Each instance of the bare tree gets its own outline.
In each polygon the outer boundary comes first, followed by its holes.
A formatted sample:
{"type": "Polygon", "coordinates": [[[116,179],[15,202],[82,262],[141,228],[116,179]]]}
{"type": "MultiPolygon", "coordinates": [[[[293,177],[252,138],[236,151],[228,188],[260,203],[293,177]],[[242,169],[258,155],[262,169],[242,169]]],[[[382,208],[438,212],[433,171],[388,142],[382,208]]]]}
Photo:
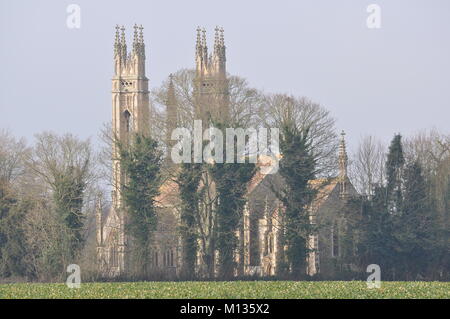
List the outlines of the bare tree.
{"type": "Polygon", "coordinates": [[[250,88],[246,79],[236,76],[229,76],[228,81],[229,89],[231,122],[234,126],[243,128],[259,126],[259,117],[257,116],[264,97],[259,91],[253,88],[250,88]]]}
{"type": "Polygon", "coordinates": [[[426,176],[430,176],[435,173],[441,163],[450,156],[450,135],[440,133],[435,129],[427,131],[421,131],[410,137],[405,139],[403,143],[403,149],[407,162],[419,161],[423,169],[426,176]]]}
{"type": "Polygon", "coordinates": [[[307,127],[309,130],[309,138],[313,153],[312,155],[316,162],[316,174],[319,176],[328,176],[336,172],[337,164],[336,156],[337,152],[338,142],[337,136],[335,132],[335,121],[327,110],[319,104],[315,103],[304,97],[298,98],[283,94],[272,94],[266,96],[263,103],[258,111],[261,123],[267,127],[275,127],[280,128],[286,125],[295,127],[300,131],[304,131],[307,127]]]}
{"type": "MultiPolygon", "coordinates": [[[[258,124],[256,116],[262,101],[262,96],[256,89],[249,87],[248,82],[243,78],[236,76],[228,75],[227,79],[228,83],[228,90],[231,124],[242,127],[246,127],[258,124]]],[[[194,88],[195,70],[189,69],[183,69],[176,72],[172,75],[172,80],[174,85],[178,116],[177,119],[178,125],[182,127],[191,128],[195,117],[195,103],[194,88]]],[[[165,132],[165,116],[167,97],[167,92],[169,84],[168,78],[160,87],[152,91],[152,102],[153,124],[158,132],[165,132]]]]}
{"type": "Polygon", "coordinates": [[[37,280],[44,281],[61,280],[65,275],[63,271],[67,265],[74,262],[70,255],[70,247],[68,239],[67,229],[61,226],[59,220],[51,206],[51,202],[34,198],[33,205],[26,214],[23,221],[24,233],[24,240],[26,244],[26,251],[25,262],[27,266],[28,273],[37,280]]]}
{"type": "Polygon", "coordinates": [[[46,186],[51,197],[51,205],[48,205],[49,209],[56,211],[61,227],[66,228],[71,246],[70,252],[74,258],[83,246],[85,239],[85,222],[86,218],[85,211],[82,209],[86,207],[87,192],[88,186],[95,180],[96,176],[93,171],[93,165],[92,160],[93,154],[89,140],[82,141],[70,134],[59,136],[53,133],[46,132],[36,135],[36,142],[32,152],[27,160],[27,166],[37,179],[42,180],[46,186]]]}
{"type": "Polygon", "coordinates": [[[363,194],[369,196],[373,194],[374,189],[377,184],[379,185],[383,183],[385,179],[385,160],[386,162],[385,146],[373,136],[368,135],[363,137],[360,142],[356,152],[353,154],[349,171],[353,184],[360,194],[363,194]]]}
{"type": "MultiPolygon", "coordinates": [[[[450,191],[450,135],[441,133],[434,129],[427,131],[422,131],[408,138],[404,142],[403,147],[406,160],[411,163],[416,161],[420,163],[428,186],[428,196],[436,209],[438,214],[438,223],[443,230],[448,230],[450,219],[448,212],[450,204],[450,200],[448,195],[450,191]]],[[[447,248],[448,240],[444,235],[442,239],[444,243],[443,246],[447,248]]]]}
{"type": "Polygon", "coordinates": [[[113,149],[114,139],[113,135],[111,122],[107,122],[103,124],[101,131],[100,129],[99,137],[102,143],[99,151],[97,157],[97,161],[99,166],[98,171],[99,182],[109,187],[113,186],[113,149]]]}
{"type": "Polygon", "coordinates": [[[90,140],[82,141],[71,134],[67,134],[60,136],[50,132],[44,132],[36,135],[36,141],[32,152],[28,159],[27,163],[29,168],[43,179],[52,189],[60,175],[72,169],[76,169],[76,173],[88,183],[94,181],[96,177],[92,169],[93,162],[92,161],[93,155],[90,140]]]}
{"type": "Polygon", "coordinates": [[[23,175],[25,171],[24,159],[29,150],[27,147],[24,139],[17,139],[9,132],[1,129],[0,134],[0,184],[9,185],[17,181],[19,177],[23,175]]]}

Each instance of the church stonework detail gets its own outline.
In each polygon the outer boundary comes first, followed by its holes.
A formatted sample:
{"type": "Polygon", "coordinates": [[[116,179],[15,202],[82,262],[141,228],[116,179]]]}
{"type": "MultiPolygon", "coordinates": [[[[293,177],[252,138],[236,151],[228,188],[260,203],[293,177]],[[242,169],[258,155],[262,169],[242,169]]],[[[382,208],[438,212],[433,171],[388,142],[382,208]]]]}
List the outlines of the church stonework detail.
{"type": "MultiPolygon", "coordinates": [[[[273,183],[281,178],[278,174],[268,175],[257,172],[249,184],[246,197],[247,202],[242,214],[243,219],[237,232],[239,243],[240,253],[236,252],[235,258],[237,266],[236,275],[247,275],[272,276],[277,275],[278,267],[285,254],[285,248],[282,243],[283,208],[271,189],[273,183]]],[[[150,134],[149,125],[150,117],[148,83],[145,72],[145,47],[142,27],[135,26],[131,51],[127,51],[124,27],[116,27],[114,46],[114,75],[112,79],[112,132],[115,139],[126,145],[132,132],[150,134]]],[[[332,276],[335,270],[333,266],[339,254],[339,232],[343,208],[350,197],[357,194],[347,175],[347,157],[344,136],[342,132],[338,157],[339,175],[331,179],[319,179],[310,181],[312,187],[317,187],[319,193],[310,208],[310,223],[324,225],[309,238],[306,274],[312,275],[332,276]]],[[[226,71],[226,54],[223,29],[215,28],[213,52],[209,53],[206,41],[206,30],[198,28],[195,50],[195,68],[194,89],[195,117],[207,125],[217,119],[225,119],[230,116],[228,82],[226,71]]],[[[99,267],[104,276],[116,277],[127,273],[128,243],[125,228],[127,215],[122,203],[121,194],[121,187],[125,182],[125,177],[120,167],[118,150],[113,144],[113,187],[111,208],[105,209],[99,201],[96,214],[97,232],[97,252],[99,267]]],[[[162,185],[158,199],[158,222],[157,229],[152,236],[152,263],[155,273],[174,277],[180,273],[183,244],[179,232],[179,197],[173,181],[169,181],[162,185]]],[[[167,110],[167,134],[165,138],[169,145],[170,131],[177,127],[177,106],[172,75],[170,76],[166,102],[167,110]]],[[[201,270],[203,266],[199,256],[196,269],[201,270]]]]}

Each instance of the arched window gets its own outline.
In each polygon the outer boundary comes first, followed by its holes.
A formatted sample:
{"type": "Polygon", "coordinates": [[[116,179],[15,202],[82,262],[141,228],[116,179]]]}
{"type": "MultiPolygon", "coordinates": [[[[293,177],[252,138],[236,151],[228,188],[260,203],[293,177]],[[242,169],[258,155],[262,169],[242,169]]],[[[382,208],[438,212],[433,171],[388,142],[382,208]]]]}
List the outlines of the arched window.
{"type": "Polygon", "coordinates": [[[272,267],[270,263],[266,266],[266,274],[267,276],[271,276],[272,274],[272,267]]]}
{"type": "Polygon", "coordinates": [[[158,250],[155,249],[153,253],[153,259],[152,261],[153,267],[156,267],[154,268],[158,267],[159,263],[159,259],[158,261],[159,257],[158,250]]]}
{"type": "Polygon", "coordinates": [[[127,133],[131,131],[132,127],[131,128],[132,121],[130,112],[127,109],[124,113],[125,125],[125,132],[127,132],[127,133]]]}
{"type": "Polygon", "coordinates": [[[264,235],[264,255],[268,255],[269,251],[269,245],[268,234],[267,231],[264,235]]]}
{"type": "Polygon", "coordinates": [[[269,254],[273,253],[273,237],[271,233],[269,236],[269,245],[268,250],[269,254]]]}
{"type": "Polygon", "coordinates": [[[110,250],[110,262],[112,267],[118,267],[118,258],[117,251],[116,247],[112,246],[110,250]]]}

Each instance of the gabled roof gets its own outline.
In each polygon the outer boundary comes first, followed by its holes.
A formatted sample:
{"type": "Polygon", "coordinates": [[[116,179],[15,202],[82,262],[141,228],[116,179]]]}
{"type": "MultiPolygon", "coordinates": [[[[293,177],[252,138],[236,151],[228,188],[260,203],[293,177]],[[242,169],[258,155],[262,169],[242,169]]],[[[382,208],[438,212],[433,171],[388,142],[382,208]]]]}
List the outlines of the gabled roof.
{"type": "Polygon", "coordinates": [[[173,206],[175,201],[178,199],[179,188],[178,184],[173,178],[169,179],[161,185],[160,190],[159,188],[160,194],[155,199],[156,205],[159,207],[164,207],[173,206]]]}
{"type": "MultiPolygon", "coordinates": [[[[340,181],[340,177],[336,177],[332,178],[320,178],[309,181],[309,184],[314,188],[318,190],[317,196],[312,204],[311,208],[316,209],[322,205],[328,198],[340,181]]],[[[259,156],[257,166],[259,168],[247,186],[247,196],[250,196],[251,194],[270,174],[266,174],[263,172],[269,172],[274,166],[274,158],[269,156],[259,156]]],[[[156,199],[157,205],[161,207],[169,207],[174,205],[178,199],[179,188],[177,182],[173,179],[169,179],[160,187],[160,194],[156,199]]],[[[347,177],[346,182],[350,183],[347,177]]]]}

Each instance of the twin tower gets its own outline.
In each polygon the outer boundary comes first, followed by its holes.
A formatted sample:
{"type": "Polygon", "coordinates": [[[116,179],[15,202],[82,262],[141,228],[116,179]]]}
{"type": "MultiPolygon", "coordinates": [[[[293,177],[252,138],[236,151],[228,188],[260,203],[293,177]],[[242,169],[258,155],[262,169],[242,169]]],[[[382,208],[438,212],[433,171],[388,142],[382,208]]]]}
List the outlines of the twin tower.
{"type": "MultiPolygon", "coordinates": [[[[112,122],[113,136],[123,143],[127,143],[132,132],[149,133],[149,122],[150,118],[148,82],[145,69],[145,60],[146,56],[144,40],[143,27],[135,25],[134,30],[132,46],[129,51],[126,44],[125,27],[116,26],[114,46],[114,75],[112,81],[112,122]]],[[[214,37],[214,46],[212,52],[208,52],[205,29],[197,28],[197,35],[195,49],[196,73],[194,81],[194,90],[193,94],[195,108],[194,113],[195,119],[200,119],[205,123],[212,121],[226,121],[229,117],[229,106],[228,83],[226,73],[226,49],[224,41],[224,32],[222,28],[216,27],[214,37]]],[[[177,119],[177,108],[174,101],[173,83],[171,78],[169,87],[167,109],[167,118],[173,122],[177,119]]],[[[117,185],[121,185],[121,177],[117,175],[120,170],[118,160],[114,160],[114,177],[117,185]]],[[[114,158],[118,158],[118,149],[113,149],[114,158]]],[[[168,127],[177,127],[176,123],[171,123],[168,127]]]]}
{"type": "MultiPolygon", "coordinates": [[[[128,51],[125,36],[125,27],[116,26],[114,49],[114,76],[112,80],[113,128],[115,136],[122,141],[126,141],[131,132],[144,132],[148,131],[149,115],[149,102],[148,81],[145,70],[145,49],[143,27],[135,25],[132,48],[128,51]]],[[[195,51],[196,73],[194,85],[195,119],[200,119],[206,122],[220,120],[226,120],[229,116],[228,84],[226,74],[226,53],[223,29],[216,27],[213,52],[209,53],[206,41],[206,30],[198,28],[195,51]]],[[[168,102],[168,118],[176,119],[173,102],[168,102]]],[[[173,87],[172,82],[169,88],[173,87]]]]}
{"type": "MultiPolygon", "coordinates": [[[[145,69],[145,62],[146,54],[144,40],[143,27],[135,25],[131,49],[127,47],[125,28],[116,26],[114,46],[114,75],[112,79],[112,127],[114,140],[119,140],[122,144],[127,144],[132,133],[139,133],[148,134],[150,117],[148,81],[145,69]]],[[[216,27],[214,37],[214,47],[212,52],[208,52],[205,30],[198,27],[195,50],[196,72],[193,85],[194,89],[193,95],[195,107],[194,113],[195,119],[200,119],[205,123],[212,121],[223,121],[229,118],[229,109],[228,86],[226,71],[226,52],[223,29],[216,27]]],[[[119,151],[113,142],[113,204],[112,209],[116,211],[118,233],[115,241],[117,245],[117,267],[119,272],[124,269],[126,240],[124,229],[126,215],[123,211],[120,188],[124,183],[125,178],[122,169],[120,168],[119,151]]],[[[173,102],[169,102],[171,94],[174,95],[172,79],[169,87],[167,109],[167,119],[176,122],[177,116],[177,109],[173,102]]],[[[99,234],[99,240],[103,243],[103,234],[99,234]]],[[[168,127],[176,127],[178,123],[173,123],[168,127]]]]}

